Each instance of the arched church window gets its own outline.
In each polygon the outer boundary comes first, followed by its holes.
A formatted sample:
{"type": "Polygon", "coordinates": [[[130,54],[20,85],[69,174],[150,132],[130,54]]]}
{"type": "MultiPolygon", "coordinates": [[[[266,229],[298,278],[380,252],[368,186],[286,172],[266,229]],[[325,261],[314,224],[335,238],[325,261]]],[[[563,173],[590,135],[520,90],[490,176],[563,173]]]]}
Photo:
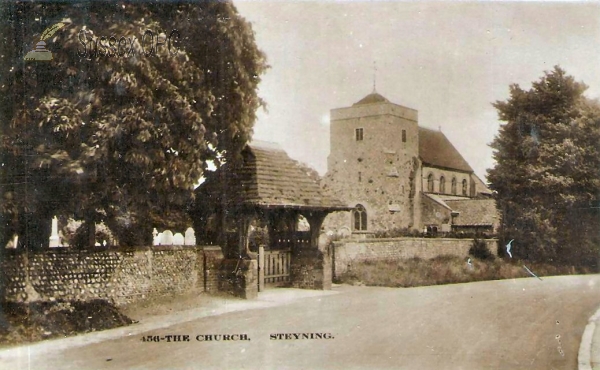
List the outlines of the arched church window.
{"type": "Polygon", "coordinates": [[[462,182],[462,195],[466,196],[467,194],[467,181],[465,178],[462,182]]]}
{"type": "Polygon", "coordinates": [[[441,194],[445,193],[445,177],[443,176],[441,176],[440,179],[439,190],[441,194]]]}
{"type": "Polygon", "coordinates": [[[428,176],[427,185],[428,192],[433,192],[434,190],[434,178],[433,174],[429,174],[428,176]]]}
{"type": "Polygon", "coordinates": [[[354,229],[360,231],[368,230],[367,229],[367,213],[365,207],[360,204],[358,204],[355,208],[353,212],[354,224],[354,229]]]}
{"type": "Polygon", "coordinates": [[[453,195],[457,195],[457,182],[456,178],[452,178],[451,185],[451,192],[453,195]]]}

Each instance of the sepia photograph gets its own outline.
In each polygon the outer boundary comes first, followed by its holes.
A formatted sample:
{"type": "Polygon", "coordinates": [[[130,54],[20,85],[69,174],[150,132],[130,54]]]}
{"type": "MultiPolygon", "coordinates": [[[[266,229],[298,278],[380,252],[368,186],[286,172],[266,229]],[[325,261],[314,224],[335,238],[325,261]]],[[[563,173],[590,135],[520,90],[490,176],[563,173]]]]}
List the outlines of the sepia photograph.
{"type": "Polygon", "coordinates": [[[0,369],[233,369],[600,370],[600,1],[201,0],[33,1],[0,0],[0,369]]]}

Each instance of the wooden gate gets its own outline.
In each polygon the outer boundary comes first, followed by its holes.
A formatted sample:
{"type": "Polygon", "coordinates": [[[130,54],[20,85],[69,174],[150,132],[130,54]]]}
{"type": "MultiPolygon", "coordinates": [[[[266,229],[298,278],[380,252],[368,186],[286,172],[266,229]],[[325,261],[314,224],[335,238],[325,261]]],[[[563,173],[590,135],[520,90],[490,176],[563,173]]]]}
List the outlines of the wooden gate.
{"type": "Polygon", "coordinates": [[[283,286],[289,284],[290,272],[291,250],[281,250],[265,251],[263,247],[259,247],[259,259],[258,257],[259,264],[259,291],[263,291],[265,286],[283,286]]]}

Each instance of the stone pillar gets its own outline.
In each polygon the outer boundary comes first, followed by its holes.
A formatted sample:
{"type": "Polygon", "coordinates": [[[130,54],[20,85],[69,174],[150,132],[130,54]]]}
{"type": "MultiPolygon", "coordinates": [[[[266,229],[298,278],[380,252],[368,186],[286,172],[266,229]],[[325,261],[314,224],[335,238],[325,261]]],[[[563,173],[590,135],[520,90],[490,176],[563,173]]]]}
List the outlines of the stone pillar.
{"type": "Polygon", "coordinates": [[[292,287],[304,289],[330,290],[332,285],[332,267],[331,256],[328,252],[324,252],[313,249],[309,249],[298,255],[293,255],[291,260],[290,273],[290,281],[292,287]]]}
{"type": "Polygon", "coordinates": [[[219,290],[244,299],[255,299],[258,295],[258,261],[255,259],[227,259],[223,261],[220,269],[219,278],[219,290]]]}
{"type": "Polygon", "coordinates": [[[220,246],[206,246],[199,250],[199,257],[202,257],[203,268],[198,270],[202,272],[202,276],[198,277],[198,281],[202,281],[204,291],[210,293],[217,292],[219,287],[219,275],[220,267],[224,259],[224,256],[220,246]]]}

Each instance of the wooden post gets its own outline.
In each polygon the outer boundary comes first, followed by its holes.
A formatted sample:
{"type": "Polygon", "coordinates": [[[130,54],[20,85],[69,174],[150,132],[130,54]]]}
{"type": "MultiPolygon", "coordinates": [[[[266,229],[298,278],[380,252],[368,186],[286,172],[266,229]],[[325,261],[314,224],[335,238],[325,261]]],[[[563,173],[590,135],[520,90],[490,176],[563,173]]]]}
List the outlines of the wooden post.
{"type": "Polygon", "coordinates": [[[273,247],[276,243],[277,236],[280,230],[276,227],[278,226],[278,222],[281,216],[277,210],[269,210],[267,214],[267,224],[269,244],[268,247],[273,250],[273,247]]]}
{"type": "Polygon", "coordinates": [[[255,214],[251,212],[244,212],[238,225],[238,236],[239,238],[237,255],[246,257],[251,255],[249,249],[249,239],[250,227],[254,218],[255,218],[255,214]]]}
{"type": "Polygon", "coordinates": [[[265,290],[265,270],[264,272],[265,264],[265,256],[264,245],[260,245],[259,247],[258,266],[258,291],[261,292],[265,290]]]}
{"type": "Polygon", "coordinates": [[[327,214],[324,212],[311,212],[307,214],[306,213],[305,217],[309,223],[310,227],[310,243],[309,247],[312,249],[318,249],[318,244],[321,228],[322,225],[327,214]]]}
{"type": "Polygon", "coordinates": [[[298,250],[301,246],[297,242],[297,228],[298,218],[299,214],[294,211],[290,211],[285,215],[286,219],[287,227],[286,237],[291,240],[291,244],[289,247],[292,251],[293,254],[298,253],[298,250]]]}

